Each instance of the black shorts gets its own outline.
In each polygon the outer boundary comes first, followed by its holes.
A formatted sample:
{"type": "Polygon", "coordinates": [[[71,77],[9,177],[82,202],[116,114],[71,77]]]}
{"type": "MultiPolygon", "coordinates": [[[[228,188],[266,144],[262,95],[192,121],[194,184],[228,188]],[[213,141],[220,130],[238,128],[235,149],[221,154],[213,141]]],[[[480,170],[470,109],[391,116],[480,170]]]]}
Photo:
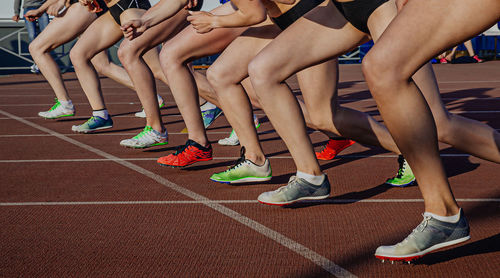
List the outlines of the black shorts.
{"type": "Polygon", "coordinates": [[[342,2],[340,3],[342,7],[344,16],[351,24],[362,32],[369,33],[369,28],[368,30],[367,22],[369,17],[377,8],[389,0],[355,0],[348,2],[342,2]]]}
{"type": "MultiPolygon", "coordinates": [[[[98,5],[99,5],[102,10],[101,12],[96,13],[98,17],[99,16],[100,16],[108,11],[108,7],[107,7],[105,2],[102,0],[97,0],[98,5]]],[[[75,3],[79,3],[79,1],[77,0],[70,0],[70,5],[74,4],[75,3]]]]}
{"type": "Polygon", "coordinates": [[[325,0],[300,0],[295,6],[281,15],[277,17],[271,19],[281,30],[285,30],[287,28],[297,20],[304,15],[323,2],[325,0]]]}
{"type": "Polygon", "coordinates": [[[151,6],[150,2],[147,0],[121,0],[109,8],[110,13],[119,26],[120,24],[121,26],[120,16],[125,10],[133,8],[147,10],[152,7],[151,6]]]}

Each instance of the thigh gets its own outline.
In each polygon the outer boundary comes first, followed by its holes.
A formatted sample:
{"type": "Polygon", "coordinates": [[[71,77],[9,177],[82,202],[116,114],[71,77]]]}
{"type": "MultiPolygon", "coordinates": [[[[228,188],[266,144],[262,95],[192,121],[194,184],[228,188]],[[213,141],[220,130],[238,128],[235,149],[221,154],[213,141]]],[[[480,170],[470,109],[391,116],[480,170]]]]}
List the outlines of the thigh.
{"type": "MultiPolygon", "coordinates": [[[[165,49],[169,51],[175,51],[175,56],[179,59],[185,62],[211,55],[221,52],[225,48],[238,36],[247,29],[246,27],[238,28],[219,28],[215,29],[210,32],[202,34],[197,33],[195,29],[190,25],[185,28],[177,35],[165,43],[165,49]]],[[[235,11],[229,2],[211,11],[211,13],[218,15],[223,15],[232,13],[235,11]]]]}
{"type": "Polygon", "coordinates": [[[266,62],[267,70],[276,74],[280,80],[284,80],[293,74],[307,67],[318,64],[329,59],[334,58],[349,51],[367,39],[366,34],[353,27],[342,15],[332,3],[328,0],[328,4],[319,6],[312,10],[303,17],[298,20],[284,31],[258,54],[256,58],[266,62]]]}
{"type": "Polygon", "coordinates": [[[116,23],[108,11],[93,22],[85,31],[80,37],[77,42],[73,48],[73,50],[79,50],[85,52],[87,57],[92,57],[103,50],[107,49],[113,45],[120,40],[124,36],[120,28],[116,23]]]}
{"type": "Polygon", "coordinates": [[[459,0],[443,0],[439,1],[425,0],[419,1],[409,1],[402,10],[389,25],[371,51],[373,56],[377,56],[377,61],[387,60],[390,65],[384,65],[390,68],[404,79],[411,77],[421,66],[435,56],[447,49],[485,30],[500,19],[500,0],[479,0],[475,1],[459,0]],[[441,15],[443,10],[447,10],[447,16],[441,15]]]}
{"type": "Polygon", "coordinates": [[[91,13],[84,7],[77,3],[70,6],[64,16],[55,18],[51,21],[43,31],[35,39],[38,47],[45,50],[51,50],[75,38],[85,30],[95,19],[96,15],[91,13]]]}
{"type": "MultiPolygon", "coordinates": [[[[132,40],[124,39],[120,46],[135,49],[143,54],[150,49],[162,43],[176,35],[181,30],[188,25],[186,18],[188,14],[187,10],[183,9],[172,17],[148,29],[140,36],[132,40]]],[[[129,9],[124,11],[120,17],[122,22],[139,18],[147,11],[138,9],[129,9]]]]}
{"type": "Polygon", "coordinates": [[[248,76],[248,63],[254,58],[256,54],[274,39],[281,31],[279,28],[268,19],[265,23],[254,27],[250,27],[232,42],[217,59],[211,67],[214,71],[222,72],[235,83],[238,83],[248,76]]]}

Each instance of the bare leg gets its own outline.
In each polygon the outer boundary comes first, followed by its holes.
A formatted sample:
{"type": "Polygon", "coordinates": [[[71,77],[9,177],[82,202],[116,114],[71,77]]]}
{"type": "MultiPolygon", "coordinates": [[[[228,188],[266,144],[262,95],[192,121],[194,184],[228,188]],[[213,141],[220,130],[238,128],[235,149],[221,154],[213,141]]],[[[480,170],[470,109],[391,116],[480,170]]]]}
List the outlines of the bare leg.
{"type": "Polygon", "coordinates": [[[251,27],[229,45],[215,63],[211,66],[207,72],[207,77],[210,83],[217,93],[218,99],[226,117],[238,136],[241,146],[245,147],[246,151],[245,157],[256,164],[261,166],[265,161],[265,156],[260,146],[256,130],[254,126],[252,106],[248,97],[241,83],[248,75],[247,65],[255,55],[277,35],[281,30],[269,20],[262,25],[255,27],[251,27]]]}
{"type": "MultiPolygon", "coordinates": [[[[163,70],[169,82],[171,90],[188,129],[189,133],[189,138],[203,146],[208,146],[208,141],[205,131],[199,108],[198,92],[194,78],[189,69],[187,63],[197,58],[214,54],[221,51],[235,38],[245,30],[244,28],[217,29],[205,34],[199,34],[194,30],[192,26],[188,26],[172,39],[165,43],[160,55],[161,62],[163,70]]],[[[234,10],[229,3],[214,9],[211,13],[222,14],[232,13],[234,10]]]]}
{"type": "Polygon", "coordinates": [[[65,43],[74,39],[88,27],[95,19],[96,15],[91,13],[84,7],[77,3],[71,6],[63,17],[53,19],[45,29],[35,39],[29,46],[30,53],[42,73],[49,83],[53,90],[59,100],[68,101],[69,97],[61,75],[59,67],[52,57],[50,51],[65,43]]]}
{"type": "MultiPolygon", "coordinates": [[[[186,23],[185,19],[188,11],[182,10],[173,17],[149,29],[143,34],[132,41],[125,39],[121,44],[118,53],[120,59],[125,68],[130,74],[132,80],[144,109],[146,116],[147,125],[160,132],[165,129],[161,119],[156,94],[157,94],[155,82],[153,76],[163,81],[168,85],[165,76],[162,71],[159,61],[157,46],[159,44],[175,35],[186,23]]],[[[122,13],[121,18],[122,23],[137,18],[139,18],[146,10],[134,9],[129,9],[122,13]]]]}
{"type": "Polygon", "coordinates": [[[95,55],[93,59],[92,58],[92,63],[97,72],[104,75],[121,84],[133,90],[135,90],[132,82],[130,78],[125,69],[117,65],[110,61],[106,50],[105,50],[95,55]]]}
{"type": "Polygon", "coordinates": [[[439,215],[454,215],[458,213],[458,207],[453,197],[439,157],[437,145],[437,136],[431,112],[419,90],[410,78],[417,69],[434,55],[487,28],[499,19],[496,11],[500,9],[500,2],[491,0],[484,0],[480,3],[474,2],[445,0],[438,3],[423,0],[421,1],[410,1],[385,31],[383,35],[363,61],[363,69],[370,89],[376,100],[383,118],[387,126],[401,151],[412,167],[419,182],[420,189],[424,198],[426,211],[435,213],[439,215]],[[467,20],[457,20],[453,17],[441,17],[435,12],[442,9],[451,9],[450,14],[460,14],[467,20]],[[391,56],[390,64],[386,59],[391,56]],[[476,7],[482,7],[479,12],[476,7]],[[397,44],[392,43],[396,40],[397,44]]]}
{"type": "Polygon", "coordinates": [[[119,27],[111,16],[109,12],[107,12],[92,23],[82,35],[70,52],[70,57],[81,85],[86,95],[93,110],[98,110],[105,109],[104,101],[97,73],[91,62],[96,54],[110,47],[118,41],[123,35],[119,27]]]}

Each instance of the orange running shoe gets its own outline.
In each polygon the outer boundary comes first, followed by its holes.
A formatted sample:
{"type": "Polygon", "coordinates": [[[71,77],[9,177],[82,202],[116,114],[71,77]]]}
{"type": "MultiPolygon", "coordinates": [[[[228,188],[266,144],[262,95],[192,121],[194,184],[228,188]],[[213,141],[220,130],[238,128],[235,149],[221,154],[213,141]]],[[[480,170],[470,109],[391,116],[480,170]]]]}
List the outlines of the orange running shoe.
{"type": "Polygon", "coordinates": [[[179,167],[184,167],[200,161],[205,161],[212,160],[212,150],[211,146],[207,147],[204,147],[192,140],[188,139],[185,145],[179,146],[176,152],[172,154],[162,157],[160,157],[157,161],[160,165],[164,166],[179,167]]]}
{"type": "Polygon", "coordinates": [[[352,145],[356,142],[355,141],[348,139],[329,139],[328,143],[327,144],[324,149],[320,152],[316,152],[316,156],[318,160],[331,160],[335,158],[337,154],[338,154],[343,150],[352,145]]]}

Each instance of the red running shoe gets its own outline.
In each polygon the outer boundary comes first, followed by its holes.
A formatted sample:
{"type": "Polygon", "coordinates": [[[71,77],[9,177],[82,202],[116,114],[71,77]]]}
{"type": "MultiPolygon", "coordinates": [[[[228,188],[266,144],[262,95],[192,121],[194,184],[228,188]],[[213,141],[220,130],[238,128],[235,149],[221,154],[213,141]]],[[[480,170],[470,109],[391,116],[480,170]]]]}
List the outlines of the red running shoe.
{"type": "Polygon", "coordinates": [[[212,150],[211,146],[207,147],[204,147],[192,140],[188,139],[185,145],[179,146],[176,152],[172,154],[162,157],[160,157],[157,161],[160,165],[164,166],[179,167],[184,167],[200,161],[205,161],[212,160],[212,150]]]}
{"type": "Polygon", "coordinates": [[[348,139],[342,139],[338,140],[330,139],[329,140],[327,144],[324,149],[320,152],[316,152],[316,156],[318,160],[331,160],[335,158],[338,153],[355,143],[355,141],[348,139]]]}
{"type": "Polygon", "coordinates": [[[446,64],[450,62],[446,59],[446,58],[442,58],[438,61],[442,64],[446,64]]]}

